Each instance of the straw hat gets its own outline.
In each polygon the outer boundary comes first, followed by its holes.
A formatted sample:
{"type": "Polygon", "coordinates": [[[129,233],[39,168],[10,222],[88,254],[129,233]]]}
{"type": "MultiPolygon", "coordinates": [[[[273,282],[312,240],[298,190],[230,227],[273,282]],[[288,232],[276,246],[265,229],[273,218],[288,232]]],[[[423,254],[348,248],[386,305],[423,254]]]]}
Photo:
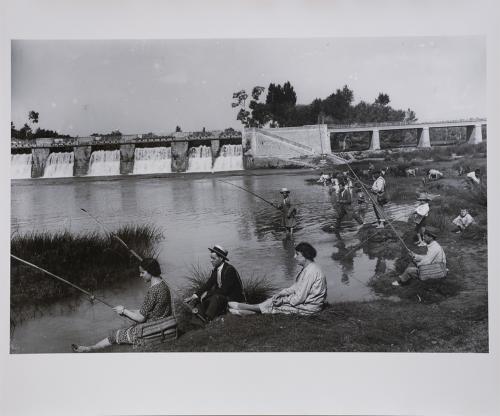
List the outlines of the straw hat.
{"type": "Polygon", "coordinates": [[[286,188],[281,188],[280,193],[285,194],[285,193],[288,194],[291,192],[286,188]]]}
{"type": "Polygon", "coordinates": [[[221,246],[219,245],[214,245],[214,247],[212,248],[208,248],[208,250],[216,254],[222,258],[227,261],[228,259],[227,257],[228,251],[221,246]]]}

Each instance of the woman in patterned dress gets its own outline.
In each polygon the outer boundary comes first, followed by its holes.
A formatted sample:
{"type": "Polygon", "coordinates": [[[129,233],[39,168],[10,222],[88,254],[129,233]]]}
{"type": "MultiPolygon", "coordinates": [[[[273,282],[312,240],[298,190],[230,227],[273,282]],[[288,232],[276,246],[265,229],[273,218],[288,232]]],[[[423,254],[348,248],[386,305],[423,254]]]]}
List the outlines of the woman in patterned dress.
{"type": "Polygon", "coordinates": [[[135,345],[140,343],[141,328],[144,323],[166,318],[172,314],[171,294],[167,285],[161,278],[161,270],[157,260],[150,258],[144,258],[139,266],[139,276],[146,282],[151,283],[140,310],[131,310],[119,305],[113,308],[118,315],[127,317],[137,323],[129,327],[112,331],[108,337],[91,346],[79,346],[72,343],[72,348],[74,352],[87,352],[104,348],[114,344],[130,344],[135,345]]]}

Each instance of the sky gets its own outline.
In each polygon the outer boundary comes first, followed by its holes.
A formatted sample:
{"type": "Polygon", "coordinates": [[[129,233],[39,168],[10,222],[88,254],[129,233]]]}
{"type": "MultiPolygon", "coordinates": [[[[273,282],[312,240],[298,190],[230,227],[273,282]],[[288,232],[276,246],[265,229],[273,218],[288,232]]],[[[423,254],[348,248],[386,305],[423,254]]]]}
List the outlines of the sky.
{"type": "Polygon", "coordinates": [[[232,93],[244,89],[249,93],[253,87],[290,81],[296,92],[298,104],[308,104],[316,98],[324,98],[347,84],[354,92],[354,103],[361,101],[373,102],[380,91],[388,94],[393,108],[414,110],[420,121],[452,120],[475,117],[486,117],[486,43],[484,37],[454,37],[326,38],[294,39],[110,40],[12,40],[11,117],[17,129],[23,126],[31,109],[40,113],[38,126],[71,135],[85,136],[95,133],[106,133],[117,129],[126,134],[154,133],[158,134],[172,132],[178,124],[183,131],[214,130],[230,127],[241,129],[241,123],[236,120],[237,109],[231,107],[232,93]]]}

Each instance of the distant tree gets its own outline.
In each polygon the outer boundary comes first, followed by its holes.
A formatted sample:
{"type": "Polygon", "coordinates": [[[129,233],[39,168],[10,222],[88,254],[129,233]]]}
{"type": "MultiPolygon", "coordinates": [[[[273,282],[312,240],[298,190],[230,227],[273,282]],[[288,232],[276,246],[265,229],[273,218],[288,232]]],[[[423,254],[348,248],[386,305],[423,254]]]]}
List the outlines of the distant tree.
{"type": "Polygon", "coordinates": [[[30,139],[32,136],[32,130],[30,126],[26,123],[25,123],[23,127],[19,130],[19,138],[22,139],[30,139]]]}
{"type": "Polygon", "coordinates": [[[30,111],[28,115],[28,118],[31,123],[36,124],[38,123],[39,119],[39,112],[31,111],[30,111]]]}
{"type": "Polygon", "coordinates": [[[267,110],[270,118],[277,126],[288,126],[291,122],[295,107],[297,98],[293,87],[288,80],[283,86],[272,83],[269,85],[266,100],[267,110]]]}
{"type": "Polygon", "coordinates": [[[375,104],[381,105],[384,106],[389,104],[390,103],[390,99],[388,94],[380,93],[379,94],[376,100],[375,99],[375,104]]]}
{"type": "Polygon", "coordinates": [[[175,131],[176,132],[182,132],[181,127],[177,125],[175,131]]]}

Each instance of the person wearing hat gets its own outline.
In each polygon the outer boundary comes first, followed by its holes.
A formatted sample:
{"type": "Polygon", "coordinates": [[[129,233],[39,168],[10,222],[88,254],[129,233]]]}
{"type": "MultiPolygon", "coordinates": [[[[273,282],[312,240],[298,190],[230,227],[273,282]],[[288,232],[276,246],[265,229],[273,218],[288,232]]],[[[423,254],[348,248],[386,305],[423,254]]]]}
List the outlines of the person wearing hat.
{"type": "Polygon", "coordinates": [[[293,228],[297,225],[296,214],[296,208],[292,204],[289,196],[291,192],[286,188],[281,188],[280,193],[282,195],[283,199],[277,206],[278,209],[281,210],[282,214],[281,226],[285,226],[286,234],[292,236],[293,234],[293,228]]]}
{"type": "Polygon", "coordinates": [[[423,239],[425,228],[426,220],[428,216],[430,210],[429,203],[431,200],[428,194],[422,192],[418,197],[419,204],[416,208],[413,214],[412,218],[415,224],[415,229],[417,240],[416,244],[421,247],[426,245],[423,239]]]}
{"type": "Polygon", "coordinates": [[[383,216],[382,206],[387,203],[386,190],[386,182],[383,175],[380,170],[373,171],[373,177],[376,178],[372,186],[371,191],[376,197],[376,204],[374,203],[372,204],[377,220],[378,224],[376,228],[384,228],[385,219],[383,216]]]}
{"type": "Polygon", "coordinates": [[[430,265],[430,264],[441,263],[443,266],[443,270],[446,270],[446,256],[443,249],[436,240],[437,234],[437,230],[433,227],[426,227],[424,234],[424,240],[427,246],[427,252],[425,255],[421,255],[411,252],[410,253],[414,265],[409,265],[405,270],[398,278],[397,280],[392,282],[392,286],[399,286],[407,284],[411,278],[419,278],[419,266],[430,265]]]}
{"type": "Polygon", "coordinates": [[[306,242],[301,242],[295,248],[295,255],[294,257],[301,269],[295,280],[295,283],[291,286],[282,290],[270,298],[259,304],[252,304],[236,302],[229,302],[229,312],[236,315],[248,315],[257,313],[268,314],[282,313],[287,314],[310,315],[321,311],[325,304],[327,295],[327,283],[326,278],[320,267],[314,261],[317,253],[313,246],[306,242]]]}
{"type": "Polygon", "coordinates": [[[461,209],[460,211],[460,215],[455,218],[452,223],[457,227],[454,232],[456,233],[460,233],[465,230],[468,226],[474,223],[474,221],[473,217],[469,214],[467,209],[461,209]]]}
{"type": "Polygon", "coordinates": [[[359,224],[363,224],[363,220],[359,217],[357,211],[352,210],[352,198],[349,190],[346,185],[344,181],[339,181],[339,193],[337,199],[337,207],[336,211],[337,215],[334,227],[332,228],[338,231],[340,227],[342,219],[347,215],[352,216],[359,224]]]}
{"type": "Polygon", "coordinates": [[[127,309],[123,306],[119,305],[113,308],[118,315],[126,317],[137,323],[126,328],[111,331],[110,335],[106,338],[91,346],[80,346],[72,343],[72,350],[75,352],[87,352],[97,350],[111,346],[113,344],[140,344],[143,324],[169,317],[172,315],[172,307],[171,294],[167,284],[162,278],[160,266],[157,260],[152,258],[144,258],[139,265],[139,274],[142,279],[150,285],[140,309],[136,310],[127,309]]]}
{"type": "Polygon", "coordinates": [[[211,248],[207,248],[210,252],[210,261],[213,267],[210,277],[203,286],[184,302],[199,301],[198,312],[204,320],[210,321],[226,312],[228,301],[234,301],[241,302],[245,300],[242,283],[239,275],[236,269],[232,265],[228,263],[228,251],[220,245],[215,245],[211,248]]]}

